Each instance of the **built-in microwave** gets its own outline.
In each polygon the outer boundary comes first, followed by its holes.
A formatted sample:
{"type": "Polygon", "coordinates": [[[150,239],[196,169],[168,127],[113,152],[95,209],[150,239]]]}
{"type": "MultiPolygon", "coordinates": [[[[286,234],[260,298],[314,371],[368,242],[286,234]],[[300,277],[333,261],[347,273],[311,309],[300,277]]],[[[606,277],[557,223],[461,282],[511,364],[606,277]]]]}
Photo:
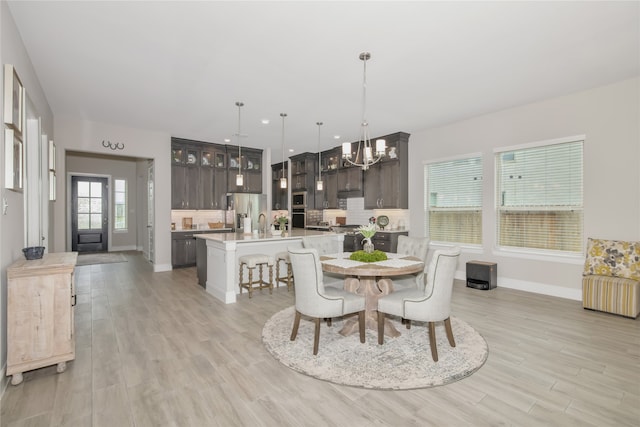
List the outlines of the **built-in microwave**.
{"type": "Polygon", "coordinates": [[[292,193],[292,207],[295,208],[306,208],[307,205],[306,200],[307,196],[307,192],[295,192],[297,193],[292,193]]]}

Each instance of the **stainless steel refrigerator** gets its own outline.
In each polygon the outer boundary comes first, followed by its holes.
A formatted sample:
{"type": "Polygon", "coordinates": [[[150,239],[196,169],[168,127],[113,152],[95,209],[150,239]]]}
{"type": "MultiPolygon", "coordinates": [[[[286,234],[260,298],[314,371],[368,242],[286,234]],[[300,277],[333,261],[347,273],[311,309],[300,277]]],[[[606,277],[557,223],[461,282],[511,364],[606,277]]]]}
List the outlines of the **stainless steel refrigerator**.
{"type": "Polygon", "coordinates": [[[255,230],[262,232],[266,231],[270,223],[267,217],[268,211],[267,200],[267,196],[263,194],[254,194],[230,193],[228,196],[228,208],[234,211],[235,225],[236,231],[249,232],[255,230]],[[251,221],[251,230],[244,231],[244,217],[249,217],[251,221]]]}

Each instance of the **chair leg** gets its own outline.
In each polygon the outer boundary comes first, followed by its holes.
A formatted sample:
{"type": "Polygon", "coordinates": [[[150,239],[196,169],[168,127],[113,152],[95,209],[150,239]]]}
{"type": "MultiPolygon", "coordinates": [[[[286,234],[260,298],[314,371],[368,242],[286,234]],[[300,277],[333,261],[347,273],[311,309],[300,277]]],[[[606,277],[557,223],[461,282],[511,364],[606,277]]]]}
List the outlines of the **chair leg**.
{"type": "Polygon", "coordinates": [[[290,339],[293,342],[296,338],[298,330],[301,317],[301,313],[296,310],[294,322],[292,331],[290,339]]]}
{"type": "Polygon", "coordinates": [[[276,284],[279,289],[280,279],[280,260],[276,260],[276,284]]]}
{"type": "Polygon", "coordinates": [[[321,319],[319,318],[315,318],[317,319],[314,319],[315,326],[314,341],[314,345],[313,354],[317,356],[318,350],[320,327],[321,319]]]}
{"type": "Polygon", "coordinates": [[[437,348],[436,341],[435,326],[433,322],[429,322],[428,328],[429,332],[429,338],[432,356],[434,362],[437,362],[438,360],[437,348]]]}
{"type": "Polygon", "coordinates": [[[242,295],[243,285],[243,276],[244,264],[241,263],[239,267],[239,281],[240,295],[242,295]]]}
{"type": "Polygon", "coordinates": [[[384,329],[385,317],[385,313],[378,311],[378,344],[381,345],[384,343],[384,329]]]}
{"type": "Polygon", "coordinates": [[[361,343],[365,343],[365,312],[364,310],[359,312],[358,317],[359,315],[359,327],[360,341],[361,343]]]}
{"type": "Polygon", "coordinates": [[[411,329],[411,320],[409,319],[404,319],[404,322],[406,326],[406,329],[411,329]]]}
{"type": "Polygon", "coordinates": [[[452,331],[451,323],[450,318],[444,319],[444,323],[448,340],[451,346],[452,347],[456,347],[456,345],[452,331]]]}
{"type": "Polygon", "coordinates": [[[328,327],[331,327],[332,325],[332,318],[325,318],[326,322],[328,327]]]}

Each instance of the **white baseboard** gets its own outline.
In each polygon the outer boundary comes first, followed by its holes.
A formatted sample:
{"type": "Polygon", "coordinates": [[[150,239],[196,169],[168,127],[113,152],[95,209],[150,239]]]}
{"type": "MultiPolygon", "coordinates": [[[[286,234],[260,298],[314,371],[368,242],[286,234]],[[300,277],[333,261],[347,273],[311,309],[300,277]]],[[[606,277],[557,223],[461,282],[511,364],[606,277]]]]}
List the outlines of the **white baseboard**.
{"type": "MultiPolygon", "coordinates": [[[[553,285],[508,278],[499,276],[497,279],[498,286],[501,287],[529,292],[545,295],[580,301],[582,300],[582,289],[569,288],[553,285]]],[[[455,278],[466,282],[466,271],[456,271],[455,278]]]]}
{"type": "Polygon", "coordinates": [[[172,271],[172,265],[170,264],[153,264],[154,272],[159,272],[172,271]]]}
{"type": "Polygon", "coordinates": [[[125,251],[135,251],[137,250],[137,246],[135,245],[129,245],[127,246],[112,246],[109,250],[110,252],[125,251]]]}

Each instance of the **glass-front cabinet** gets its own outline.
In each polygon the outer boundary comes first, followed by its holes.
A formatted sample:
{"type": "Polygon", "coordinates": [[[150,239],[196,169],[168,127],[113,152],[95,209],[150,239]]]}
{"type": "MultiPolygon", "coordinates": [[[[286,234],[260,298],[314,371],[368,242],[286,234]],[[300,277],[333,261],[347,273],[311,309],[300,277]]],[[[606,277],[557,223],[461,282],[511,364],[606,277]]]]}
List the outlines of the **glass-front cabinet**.
{"type": "Polygon", "coordinates": [[[258,149],[233,146],[227,145],[228,167],[228,172],[227,191],[233,193],[262,193],[262,150],[258,149]],[[237,185],[236,177],[239,173],[240,169],[243,176],[243,182],[241,186],[237,185]],[[239,158],[239,151],[242,155],[242,159],[239,158]]]}
{"type": "Polygon", "coordinates": [[[339,148],[334,148],[332,149],[321,152],[320,158],[321,170],[321,175],[323,183],[323,191],[316,191],[316,209],[338,209],[338,196],[337,175],[341,157],[341,152],[339,148]]]}
{"type": "Polygon", "coordinates": [[[200,159],[200,184],[201,188],[200,209],[225,210],[227,207],[227,169],[226,148],[224,145],[212,144],[208,144],[202,148],[200,159]]]}
{"type": "MultiPolygon", "coordinates": [[[[341,158],[340,165],[338,169],[338,194],[340,198],[357,197],[362,197],[363,193],[363,172],[361,167],[353,165],[346,160],[341,158]]],[[[358,143],[356,142],[351,143],[351,161],[361,161],[358,157],[358,143]]],[[[363,156],[361,152],[359,156],[363,156]]]]}
{"type": "Polygon", "coordinates": [[[283,175],[286,178],[288,174],[287,162],[283,162],[272,165],[272,210],[288,210],[288,188],[281,189],[280,184],[280,179],[283,175]]]}

